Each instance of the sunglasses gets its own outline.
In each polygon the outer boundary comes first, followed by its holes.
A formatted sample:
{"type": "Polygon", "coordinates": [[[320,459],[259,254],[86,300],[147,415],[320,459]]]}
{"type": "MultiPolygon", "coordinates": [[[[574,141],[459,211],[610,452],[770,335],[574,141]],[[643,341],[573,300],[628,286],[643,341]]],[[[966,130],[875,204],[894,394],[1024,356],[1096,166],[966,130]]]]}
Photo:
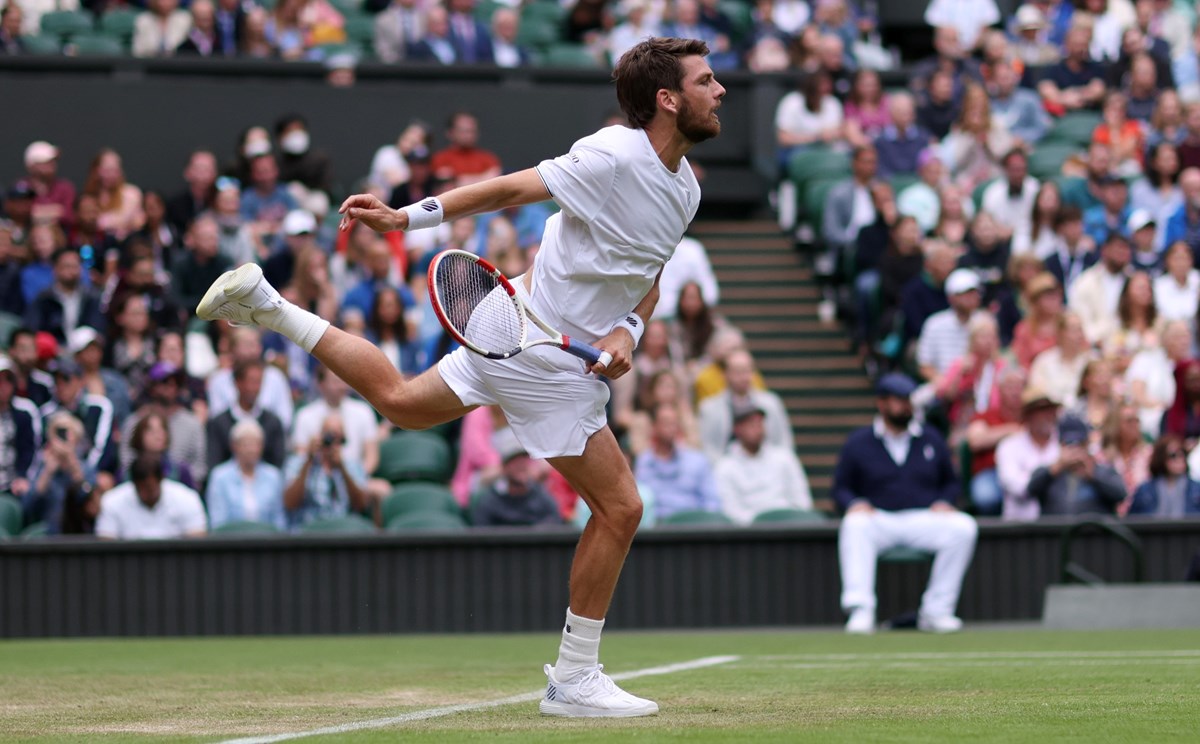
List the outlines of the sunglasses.
{"type": "Polygon", "coordinates": [[[1185,457],[1185,453],[1182,451],[1171,451],[1166,454],[1167,459],[1181,459],[1185,457]]]}

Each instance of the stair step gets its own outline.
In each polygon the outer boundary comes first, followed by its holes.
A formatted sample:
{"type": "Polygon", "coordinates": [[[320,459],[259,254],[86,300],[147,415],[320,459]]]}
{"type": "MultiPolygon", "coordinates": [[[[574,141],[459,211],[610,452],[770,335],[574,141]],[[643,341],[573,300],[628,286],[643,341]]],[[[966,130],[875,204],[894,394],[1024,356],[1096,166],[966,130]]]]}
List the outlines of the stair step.
{"type": "Polygon", "coordinates": [[[844,443],[845,439],[845,435],[840,433],[806,433],[794,435],[794,441],[795,445],[800,448],[814,448],[826,450],[831,449],[840,450],[844,443]]]}
{"type": "Polygon", "coordinates": [[[820,290],[811,284],[743,285],[735,284],[731,286],[727,284],[721,289],[721,308],[726,308],[729,303],[742,302],[767,303],[776,300],[818,300],[820,296],[820,290]]]}
{"type": "Polygon", "coordinates": [[[709,235],[750,233],[755,234],[782,235],[777,223],[767,220],[756,220],[754,221],[708,221],[693,223],[688,230],[688,234],[698,239],[702,236],[709,235]]]}
{"type": "Polygon", "coordinates": [[[849,375],[826,375],[822,376],[814,375],[810,376],[791,374],[786,375],[775,373],[766,376],[769,388],[778,392],[799,390],[804,391],[840,391],[844,390],[861,392],[865,395],[869,395],[870,391],[869,382],[861,376],[849,375]]]}
{"type": "Polygon", "coordinates": [[[832,486],[832,475],[822,475],[814,476],[810,475],[808,479],[810,487],[814,492],[814,497],[817,497],[817,491],[821,491],[823,496],[832,486]]]}
{"type": "Polygon", "coordinates": [[[772,357],[757,358],[757,365],[760,371],[767,372],[778,372],[798,374],[807,374],[820,371],[838,371],[845,376],[854,377],[859,375],[859,368],[855,359],[851,357],[834,356],[824,357],[808,357],[800,361],[792,356],[772,357]]]}
{"type": "Polygon", "coordinates": [[[835,333],[841,336],[845,336],[845,330],[833,324],[822,323],[817,317],[799,317],[784,319],[751,319],[737,322],[738,328],[747,336],[757,334],[785,334],[793,336],[799,336],[813,334],[835,333]]]}
{"type": "Polygon", "coordinates": [[[723,271],[725,267],[756,266],[801,267],[796,257],[776,252],[754,253],[723,252],[708,255],[710,262],[714,267],[723,271]]]}
{"type": "MultiPolygon", "coordinates": [[[[816,303],[811,301],[806,303],[798,302],[774,302],[767,305],[742,305],[732,304],[727,306],[722,302],[722,312],[726,315],[732,317],[745,317],[757,319],[814,318],[816,314],[816,303]]],[[[814,288],[813,294],[817,295],[814,288]]]]}
{"type": "Polygon", "coordinates": [[[793,267],[783,266],[771,268],[764,268],[757,266],[743,266],[733,267],[720,267],[719,276],[719,281],[722,287],[746,283],[752,283],[756,285],[786,282],[792,285],[805,285],[810,283],[812,278],[811,271],[797,266],[793,267]]]}
{"type": "Polygon", "coordinates": [[[803,430],[830,431],[836,429],[844,429],[848,434],[849,430],[868,425],[873,421],[874,414],[870,412],[858,412],[852,413],[840,412],[838,413],[806,413],[796,414],[790,417],[793,428],[803,430]]]}
{"type": "Polygon", "coordinates": [[[753,339],[749,344],[752,351],[777,351],[794,352],[798,354],[804,353],[819,352],[827,354],[843,354],[848,352],[849,346],[848,340],[844,337],[836,336],[828,337],[770,337],[753,339]]]}
{"type": "Polygon", "coordinates": [[[785,238],[750,235],[742,236],[720,237],[707,238],[703,241],[706,252],[711,256],[717,254],[736,255],[753,252],[789,255],[795,255],[795,250],[791,242],[785,238]]]}

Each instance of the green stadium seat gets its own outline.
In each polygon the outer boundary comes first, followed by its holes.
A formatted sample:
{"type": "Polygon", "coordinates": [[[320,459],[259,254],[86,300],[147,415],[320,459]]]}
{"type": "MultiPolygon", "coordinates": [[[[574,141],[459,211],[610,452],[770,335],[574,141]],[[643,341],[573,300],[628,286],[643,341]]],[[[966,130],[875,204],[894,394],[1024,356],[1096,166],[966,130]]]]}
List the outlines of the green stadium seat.
{"type": "Polygon", "coordinates": [[[374,24],[375,20],[372,16],[360,13],[345,16],[345,30],[348,41],[358,43],[365,47],[372,47],[374,38],[374,24]]]}
{"type": "Polygon", "coordinates": [[[816,510],[784,509],[776,509],[763,512],[755,516],[753,520],[753,524],[776,523],[801,523],[824,522],[830,518],[824,513],[816,510]]]}
{"type": "Polygon", "coordinates": [[[363,0],[329,0],[331,5],[345,17],[365,12],[363,6],[363,0]]]}
{"type": "Polygon", "coordinates": [[[11,495],[7,494],[0,494],[0,534],[10,537],[18,535],[21,531],[24,519],[22,506],[20,501],[11,495]]]}
{"type": "Polygon", "coordinates": [[[934,554],[931,552],[905,546],[900,546],[885,551],[878,556],[878,561],[888,563],[921,563],[933,560],[934,554]]]}
{"type": "Polygon", "coordinates": [[[920,181],[920,177],[915,174],[894,174],[889,180],[895,195],[898,196],[903,190],[920,181]]]}
{"type": "Polygon", "coordinates": [[[243,520],[239,521],[228,522],[217,527],[211,530],[209,534],[216,535],[268,535],[279,534],[279,530],[275,526],[263,522],[243,520]]]}
{"type": "Polygon", "coordinates": [[[19,537],[23,540],[30,540],[37,539],[49,536],[49,526],[47,522],[43,521],[39,521],[31,524],[24,528],[20,533],[19,537]]]}
{"type": "Polygon", "coordinates": [[[318,59],[329,59],[338,55],[348,54],[360,59],[366,55],[366,50],[362,44],[355,41],[349,40],[344,42],[315,45],[312,49],[317,50],[316,55],[318,59]]]}
{"type": "Polygon", "coordinates": [[[440,511],[417,511],[400,515],[388,522],[386,528],[388,532],[423,531],[463,531],[468,527],[460,516],[440,511]]]}
{"type": "Polygon", "coordinates": [[[718,5],[718,11],[726,16],[731,23],[732,27],[731,41],[735,47],[740,47],[752,37],[755,23],[750,3],[733,0],[722,0],[718,5]]]}
{"type": "Polygon", "coordinates": [[[25,36],[21,37],[21,42],[27,54],[36,55],[48,56],[60,54],[62,50],[61,38],[56,35],[49,35],[43,34],[39,35],[25,36]]]}
{"type": "Polygon", "coordinates": [[[504,4],[495,0],[480,0],[476,5],[473,13],[476,20],[489,28],[492,15],[499,7],[505,7],[504,4]]]}
{"type": "Polygon", "coordinates": [[[118,38],[127,43],[131,40],[133,33],[138,11],[130,9],[107,10],[99,19],[99,29],[102,33],[118,38]]]}
{"type": "Polygon", "coordinates": [[[126,55],[126,49],[120,40],[114,37],[100,34],[74,35],[65,46],[65,51],[72,56],[122,56],[126,55]]]}
{"type": "Polygon", "coordinates": [[[982,207],[983,194],[987,187],[991,185],[996,179],[988,180],[976,186],[972,193],[972,199],[976,212],[980,211],[982,207]]]}
{"type": "Polygon", "coordinates": [[[454,463],[450,445],[438,435],[417,431],[401,431],[393,434],[381,443],[379,464],[374,475],[395,484],[406,481],[425,481],[437,483],[448,483],[453,471],[454,463]]]}
{"type": "Polygon", "coordinates": [[[819,235],[824,211],[824,205],[830,191],[837,183],[844,180],[845,176],[838,176],[834,177],[824,177],[809,181],[805,186],[802,199],[803,213],[808,220],[814,225],[814,228],[819,235]]]}
{"type": "Polygon", "coordinates": [[[560,27],[564,20],[566,14],[564,9],[556,2],[544,0],[533,0],[521,9],[521,23],[531,22],[552,24],[556,27],[560,27]]]}
{"type": "Polygon", "coordinates": [[[1100,114],[1086,111],[1079,111],[1066,114],[1057,121],[1039,144],[1058,143],[1072,144],[1081,147],[1086,147],[1091,141],[1095,129],[1102,121],[1100,114]]]}
{"type": "Polygon", "coordinates": [[[600,67],[599,63],[590,51],[583,45],[559,43],[549,45],[544,51],[541,60],[541,66],[547,67],[596,69],[600,67]]]}
{"type": "Polygon", "coordinates": [[[460,518],[460,509],[452,493],[445,485],[416,482],[398,484],[381,504],[381,524],[388,525],[399,516],[411,513],[424,512],[441,512],[460,518]]]}
{"type": "Polygon", "coordinates": [[[682,510],[658,521],[658,525],[734,525],[733,521],[723,513],[698,510],[682,510]]]}
{"type": "Polygon", "coordinates": [[[1058,185],[1063,204],[1069,204],[1083,209],[1089,204],[1090,196],[1086,179],[1081,177],[1060,175],[1052,179],[1058,185]]]}
{"type": "Polygon", "coordinates": [[[22,326],[23,322],[20,317],[9,313],[0,312],[0,350],[7,350],[9,346],[10,338],[14,330],[22,326]]]}
{"type": "Polygon", "coordinates": [[[377,531],[375,524],[365,517],[355,514],[350,514],[343,517],[336,517],[316,520],[302,527],[302,532],[307,533],[332,534],[362,534],[373,533],[377,531]]]}
{"type": "Polygon", "coordinates": [[[1063,163],[1070,157],[1080,153],[1082,148],[1073,144],[1058,142],[1052,142],[1039,145],[1029,157],[1029,170],[1031,175],[1040,180],[1045,180],[1060,175],[1063,163]]]}
{"type": "Polygon", "coordinates": [[[519,28],[516,41],[518,45],[537,50],[544,50],[557,43],[561,37],[561,33],[557,24],[538,20],[523,21],[519,28]]]}
{"type": "Polygon", "coordinates": [[[849,154],[824,147],[811,147],[794,153],[789,157],[787,170],[788,178],[802,188],[805,183],[818,178],[839,177],[847,177],[851,174],[849,154]]]}
{"type": "Polygon", "coordinates": [[[77,35],[91,33],[94,28],[93,18],[90,13],[82,11],[52,11],[42,15],[40,22],[40,27],[42,34],[56,36],[66,39],[77,35]]]}

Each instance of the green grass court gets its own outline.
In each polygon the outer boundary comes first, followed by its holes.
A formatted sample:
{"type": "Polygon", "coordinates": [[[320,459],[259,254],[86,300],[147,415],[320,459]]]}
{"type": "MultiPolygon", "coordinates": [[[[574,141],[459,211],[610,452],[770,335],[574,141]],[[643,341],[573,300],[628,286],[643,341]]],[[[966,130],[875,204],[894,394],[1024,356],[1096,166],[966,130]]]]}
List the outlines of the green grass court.
{"type": "Polygon", "coordinates": [[[349,724],[410,717],[385,726],[303,738],[304,742],[598,742],[602,741],[671,742],[1200,742],[1200,631],[1066,632],[1016,629],[970,631],[944,638],[901,631],[863,638],[813,631],[606,633],[603,655],[607,670],[615,675],[723,655],[739,658],[710,667],[641,677],[621,683],[631,691],[658,700],[663,712],[649,719],[591,721],[542,719],[530,698],[545,685],[540,664],[553,660],[557,635],[514,635],[1,642],[0,647],[0,742],[55,741],[88,742],[217,741],[299,733],[349,724]],[[526,701],[447,714],[434,710],[454,705],[471,706],[522,695],[526,701]]]}

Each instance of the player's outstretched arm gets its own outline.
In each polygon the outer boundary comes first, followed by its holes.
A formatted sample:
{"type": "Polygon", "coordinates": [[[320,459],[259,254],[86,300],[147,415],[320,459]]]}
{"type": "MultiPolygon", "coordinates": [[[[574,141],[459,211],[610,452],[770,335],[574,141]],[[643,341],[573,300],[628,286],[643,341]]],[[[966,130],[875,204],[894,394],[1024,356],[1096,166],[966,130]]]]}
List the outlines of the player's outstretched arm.
{"type": "MultiPolygon", "coordinates": [[[[612,361],[606,366],[597,363],[591,367],[591,371],[597,374],[603,374],[611,379],[619,378],[631,369],[633,352],[636,347],[636,342],[631,332],[618,324],[606,336],[598,340],[594,345],[599,350],[606,351],[612,355],[612,361]]],[[[660,296],[661,269],[651,289],[632,311],[643,329],[652,315],[660,296]]]]}
{"type": "MultiPolygon", "coordinates": [[[[552,197],[535,168],[525,170],[453,189],[439,196],[443,212],[443,221],[547,200],[552,197]]],[[[341,230],[348,230],[352,220],[359,220],[377,232],[409,229],[409,215],[403,210],[392,209],[370,194],[359,194],[347,198],[339,209],[343,216],[340,226],[341,230]]]]}

